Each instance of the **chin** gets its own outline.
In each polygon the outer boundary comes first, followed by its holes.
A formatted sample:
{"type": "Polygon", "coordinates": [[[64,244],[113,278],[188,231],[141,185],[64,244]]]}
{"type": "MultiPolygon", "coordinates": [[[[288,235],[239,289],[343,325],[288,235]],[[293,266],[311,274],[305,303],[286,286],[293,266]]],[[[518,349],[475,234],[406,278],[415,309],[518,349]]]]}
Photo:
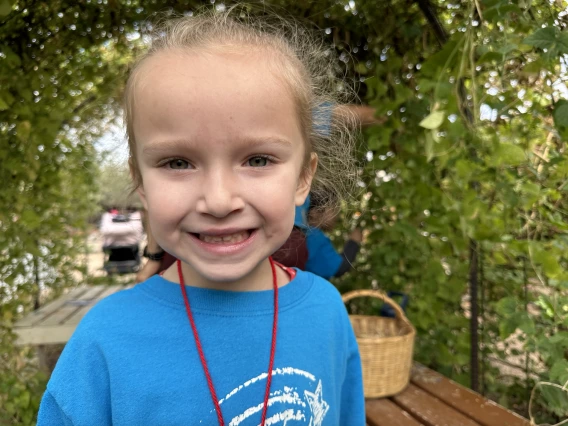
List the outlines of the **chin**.
{"type": "Polygon", "coordinates": [[[254,270],[254,266],[244,268],[242,264],[236,265],[230,264],[228,265],[210,265],[205,268],[196,268],[197,273],[210,282],[229,283],[239,281],[244,278],[254,270]]]}

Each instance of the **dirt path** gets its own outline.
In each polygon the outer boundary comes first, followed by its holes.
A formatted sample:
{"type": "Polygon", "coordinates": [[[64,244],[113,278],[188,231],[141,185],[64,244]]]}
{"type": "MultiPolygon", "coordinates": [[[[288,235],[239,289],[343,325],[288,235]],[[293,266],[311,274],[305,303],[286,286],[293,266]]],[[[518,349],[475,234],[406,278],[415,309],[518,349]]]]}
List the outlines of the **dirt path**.
{"type": "Polygon", "coordinates": [[[103,268],[104,256],[102,249],[103,241],[101,234],[97,231],[93,231],[89,236],[87,242],[88,246],[87,263],[87,275],[93,277],[97,277],[106,275],[106,274],[103,268]]]}

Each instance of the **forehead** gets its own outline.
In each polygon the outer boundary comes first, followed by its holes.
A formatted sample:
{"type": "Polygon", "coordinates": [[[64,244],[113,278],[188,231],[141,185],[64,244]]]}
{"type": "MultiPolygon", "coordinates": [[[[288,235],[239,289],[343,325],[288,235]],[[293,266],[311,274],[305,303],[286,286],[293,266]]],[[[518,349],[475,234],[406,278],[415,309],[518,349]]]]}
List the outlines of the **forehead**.
{"type": "Polygon", "coordinates": [[[217,51],[213,53],[171,50],[161,52],[145,60],[137,71],[134,87],[134,130],[137,142],[165,133],[179,133],[178,137],[188,137],[187,133],[199,137],[228,138],[230,133],[254,132],[267,133],[291,139],[301,139],[300,125],[296,106],[291,92],[266,52],[254,51],[237,53],[217,51]]]}

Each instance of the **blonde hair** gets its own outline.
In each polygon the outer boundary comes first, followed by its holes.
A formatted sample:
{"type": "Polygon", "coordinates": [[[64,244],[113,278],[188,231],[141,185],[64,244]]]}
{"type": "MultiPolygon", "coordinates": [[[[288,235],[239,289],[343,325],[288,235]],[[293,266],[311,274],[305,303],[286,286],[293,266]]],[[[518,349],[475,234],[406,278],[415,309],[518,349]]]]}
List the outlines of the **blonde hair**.
{"type": "Polygon", "coordinates": [[[124,99],[124,117],[130,154],[129,161],[135,189],[143,184],[136,157],[136,141],[134,133],[135,90],[140,69],[145,60],[160,52],[173,50],[206,51],[218,50],[236,52],[260,49],[268,53],[267,58],[275,62],[275,68],[292,93],[305,142],[304,174],[312,153],[317,153],[319,166],[312,182],[311,192],[319,204],[312,206],[317,209],[338,209],[340,201],[348,196],[355,187],[356,171],[354,148],[359,126],[354,115],[347,113],[333,114],[333,109],[338,104],[352,102],[355,98],[354,91],[341,76],[335,52],[332,48],[324,46],[322,37],[291,19],[285,19],[263,8],[263,16],[253,16],[250,12],[250,6],[236,5],[225,11],[204,10],[194,16],[170,17],[162,18],[152,28],[150,48],[136,61],[131,71],[126,85],[124,99]]]}

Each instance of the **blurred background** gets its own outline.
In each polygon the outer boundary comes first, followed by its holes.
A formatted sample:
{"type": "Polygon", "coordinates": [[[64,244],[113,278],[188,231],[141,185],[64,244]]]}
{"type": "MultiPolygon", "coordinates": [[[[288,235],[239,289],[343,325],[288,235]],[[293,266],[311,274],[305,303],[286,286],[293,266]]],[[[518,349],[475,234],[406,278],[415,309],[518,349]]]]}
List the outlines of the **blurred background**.
{"type": "MultiPolygon", "coordinates": [[[[337,66],[356,87],[361,102],[374,108],[381,124],[366,128],[358,148],[362,166],[359,171],[361,193],[345,204],[340,221],[331,234],[338,246],[355,224],[364,229],[365,239],[354,270],[334,282],[341,291],[362,288],[377,288],[409,294],[408,316],[418,330],[414,359],[526,416],[531,389],[542,380],[563,385],[568,379],[568,187],[566,69],[568,50],[568,6],[563,0],[268,0],[261,3],[315,25],[338,52],[337,66]]],[[[158,12],[192,13],[200,7],[227,9],[233,2],[138,0],[0,0],[0,335],[0,424],[33,424],[47,376],[38,369],[34,348],[16,346],[13,322],[79,283],[112,284],[118,279],[104,274],[99,226],[103,212],[113,209],[133,211],[141,206],[131,195],[120,100],[128,68],[135,56],[144,49],[152,16],[158,12]]],[[[555,423],[568,417],[566,393],[542,388],[532,409],[541,422],[555,423]]],[[[371,303],[357,308],[371,313],[378,307],[371,303]]]]}

